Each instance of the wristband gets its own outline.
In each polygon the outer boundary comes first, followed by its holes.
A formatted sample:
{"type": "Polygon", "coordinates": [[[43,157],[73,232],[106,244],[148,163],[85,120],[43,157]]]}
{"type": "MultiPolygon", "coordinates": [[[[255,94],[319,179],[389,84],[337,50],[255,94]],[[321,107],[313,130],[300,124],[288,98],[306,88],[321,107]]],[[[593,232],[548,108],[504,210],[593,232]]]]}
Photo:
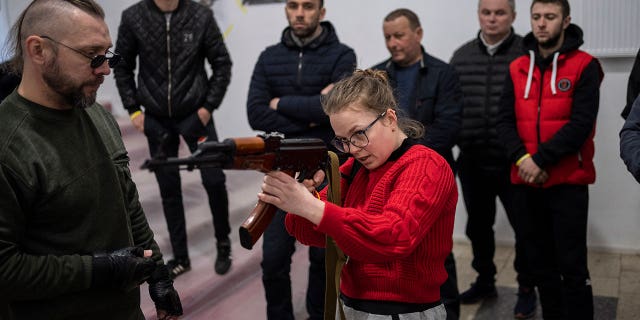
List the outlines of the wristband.
{"type": "Polygon", "coordinates": [[[516,163],[516,166],[520,166],[521,163],[526,159],[531,157],[532,156],[528,153],[526,153],[526,154],[519,158],[516,163]]]}
{"type": "Polygon", "coordinates": [[[321,199],[320,194],[317,192],[319,191],[313,190],[312,194],[318,199],[321,199]]]}
{"type": "Polygon", "coordinates": [[[137,117],[143,113],[139,110],[137,111],[136,111],[130,115],[130,119],[133,120],[137,117]]]}

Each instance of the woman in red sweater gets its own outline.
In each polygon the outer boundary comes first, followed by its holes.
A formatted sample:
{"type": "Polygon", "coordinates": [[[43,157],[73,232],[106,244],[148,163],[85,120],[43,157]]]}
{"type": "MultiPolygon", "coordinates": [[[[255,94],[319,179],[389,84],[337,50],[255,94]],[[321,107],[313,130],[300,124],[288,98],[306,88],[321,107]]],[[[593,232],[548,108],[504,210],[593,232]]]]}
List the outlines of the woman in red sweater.
{"type": "Polygon", "coordinates": [[[458,197],[453,173],[445,160],[434,151],[415,142],[425,131],[421,124],[412,120],[398,117],[397,105],[385,74],[381,71],[358,70],[350,77],[338,82],[322,103],[336,135],[333,142],[337,149],[353,156],[339,168],[344,176],[350,176],[354,167],[359,167],[350,183],[345,179],[341,180],[343,207],[326,202],[326,190],[317,199],[310,191],[324,179],[324,173],[320,171],[313,178],[300,183],[285,173],[273,172],[266,175],[259,198],[288,212],[286,219],[287,230],[303,244],[323,247],[328,234],[349,258],[341,273],[340,295],[347,319],[366,319],[368,315],[389,315],[394,319],[442,319],[446,319],[446,311],[440,301],[439,288],[447,276],[444,267],[444,259],[451,250],[454,215],[458,197]]]}

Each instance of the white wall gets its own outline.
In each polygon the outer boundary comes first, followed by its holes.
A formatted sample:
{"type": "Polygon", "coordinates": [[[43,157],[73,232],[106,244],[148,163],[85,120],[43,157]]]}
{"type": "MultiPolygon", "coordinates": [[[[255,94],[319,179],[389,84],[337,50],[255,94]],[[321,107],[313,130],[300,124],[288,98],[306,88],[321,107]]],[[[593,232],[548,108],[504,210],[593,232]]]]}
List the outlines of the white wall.
{"type": "MultiPolygon", "coordinates": [[[[0,0],[0,44],[4,44],[9,31],[9,13],[7,7],[8,0],[0,0]]],[[[0,50],[0,61],[6,60],[2,58],[2,53],[0,50]]]]}
{"type": "MultiPolygon", "coordinates": [[[[596,163],[598,174],[597,182],[591,189],[588,245],[593,248],[605,248],[620,251],[640,252],[640,196],[640,187],[627,172],[619,158],[618,133],[623,123],[619,116],[626,94],[626,83],[633,58],[601,58],[606,75],[601,89],[601,102],[596,135],[596,163]]],[[[397,7],[406,7],[415,11],[421,19],[425,33],[423,44],[428,52],[446,61],[450,59],[453,51],[464,42],[475,36],[477,31],[476,0],[427,1],[423,0],[326,0],[327,13],[326,18],[334,24],[341,40],[355,49],[359,68],[366,68],[386,58],[387,54],[383,41],[381,28],[383,16],[397,7]]],[[[226,42],[233,60],[232,81],[222,105],[214,114],[219,134],[221,138],[254,135],[246,120],[246,98],[252,70],[259,53],[268,45],[279,41],[281,32],[286,25],[283,4],[260,5],[244,7],[239,0],[216,0],[214,10],[221,29],[227,33],[226,42]]],[[[121,10],[136,2],[133,0],[99,0],[107,13],[107,20],[115,43],[121,10]]],[[[112,103],[116,114],[124,115],[114,82],[107,80],[100,91],[99,101],[112,103]]],[[[517,33],[524,34],[529,30],[528,15],[530,0],[516,0],[518,15],[514,26],[517,33]]],[[[495,229],[497,241],[512,243],[512,233],[501,208],[495,229]]],[[[464,230],[466,215],[463,203],[459,201],[454,236],[458,239],[465,239],[464,230]]],[[[22,0],[8,0],[9,18],[12,24],[27,2],[22,0]]],[[[585,23],[574,9],[573,21],[579,25],[585,23]]],[[[614,23],[609,20],[599,23],[614,23]]]]}

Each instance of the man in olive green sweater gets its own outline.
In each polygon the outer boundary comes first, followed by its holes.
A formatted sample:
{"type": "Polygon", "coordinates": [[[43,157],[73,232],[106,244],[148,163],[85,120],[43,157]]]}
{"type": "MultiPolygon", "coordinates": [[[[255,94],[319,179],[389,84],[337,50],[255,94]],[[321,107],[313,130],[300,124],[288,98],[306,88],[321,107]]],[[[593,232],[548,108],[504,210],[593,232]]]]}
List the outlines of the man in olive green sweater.
{"type": "Polygon", "coordinates": [[[51,0],[32,2],[21,15],[13,29],[15,55],[12,64],[22,75],[21,84],[0,105],[0,319],[144,319],[140,306],[139,285],[146,280],[149,284],[149,293],[156,305],[159,318],[174,319],[183,313],[181,304],[145,217],[128,166],[129,159],[113,117],[95,102],[97,90],[112,66],[118,62],[118,56],[109,51],[112,44],[102,8],[92,0],[51,0]]]}

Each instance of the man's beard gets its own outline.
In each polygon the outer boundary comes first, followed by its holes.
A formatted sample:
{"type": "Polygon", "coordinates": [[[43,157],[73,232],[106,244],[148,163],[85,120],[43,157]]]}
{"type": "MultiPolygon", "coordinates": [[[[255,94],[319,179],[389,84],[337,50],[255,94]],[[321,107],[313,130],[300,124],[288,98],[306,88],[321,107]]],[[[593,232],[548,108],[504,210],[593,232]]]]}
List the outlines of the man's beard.
{"type": "Polygon", "coordinates": [[[548,39],[547,41],[543,42],[539,42],[540,47],[544,49],[548,49],[553,48],[557,45],[562,35],[562,32],[563,31],[559,32],[554,36],[548,39]]]}
{"type": "Polygon", "coordinates": [[[59,66],[53,58],[46,66],[43,78],[46,84],[62,97],[64,98],[68,105],[70,105],[75,108],[83,109],[89,107],[95,103],[96,99],[96,93],[85,95],[82,91],[82,85],[78,86],[73,83],[69,78],[61,73],[59,66]]]}
{"type": "Polygon", "coordinates": [[[300,39],[306,39],[310,37],[314,34],[318,27],[319,23],[312,23],[307,27],[303,29],[298,29],[292,28],[292,31],[294,35],[300,39]]]}

